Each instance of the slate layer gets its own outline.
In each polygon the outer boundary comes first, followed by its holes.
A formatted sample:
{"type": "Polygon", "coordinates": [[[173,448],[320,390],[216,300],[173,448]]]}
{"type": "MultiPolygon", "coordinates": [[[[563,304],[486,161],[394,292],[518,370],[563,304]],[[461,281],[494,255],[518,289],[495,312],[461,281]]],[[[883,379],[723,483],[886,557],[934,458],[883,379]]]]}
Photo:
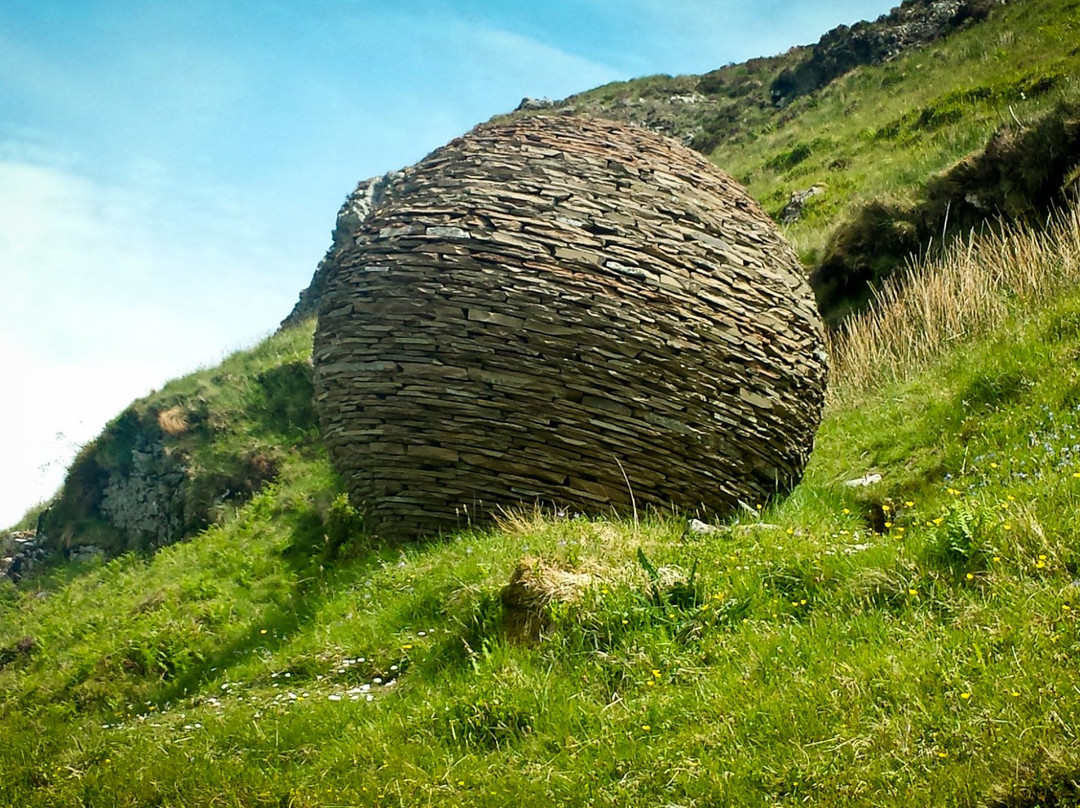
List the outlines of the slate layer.
{"type": "Polygon", "coordinates": [[[395,176],[378,206],[357,227],[351,244],[336,251],[322,298],[314,349],[316,406],[332,460],[374,529],[389,538],[406,538],[483,521],[503,507],[535,502],[592,513],[630,510],[632,495],[638,509],[673,506],[707,516],[725,513],[742,501],[753,506],[793,486],[801,476],[821,413],[827,376],[822,325],[796,256],[758,205],[728,176],[685,147],[654,133],[606,121],[558,115],[478,128],[395,176]]]}

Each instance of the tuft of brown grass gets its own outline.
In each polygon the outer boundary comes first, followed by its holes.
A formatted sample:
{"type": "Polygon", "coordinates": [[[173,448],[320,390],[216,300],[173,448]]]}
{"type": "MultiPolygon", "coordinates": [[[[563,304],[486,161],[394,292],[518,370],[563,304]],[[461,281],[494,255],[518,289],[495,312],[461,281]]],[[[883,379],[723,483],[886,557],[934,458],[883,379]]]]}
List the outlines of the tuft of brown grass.
{"type": "Polygon", "coordinates": [[[841,329],[829,335],[828,348],[831,359],[830,405],[847,404],[872,387],[907,378],[944,353],[953,344],[987,334],[1011,315],[1046,302],[1067,287],[1080,285],[1080,206],[1075,205],[1050,217],[1043,229],[1014,225],[958,242],[935,258],[926,258],[911,264],[876,290],[874,304],[868,311],[847,321],[841,329]]]}
{"type": "Polygon", "coordinates": [[[519,561],[508,583],[500,593],[504,611],[504,630],[510,639],[518,641],[536,641],[550,625],[549,605],[553,603],[568,603],[577,601],[584,590],[594,582],[595,576],[589,572],[567,569],[556,562],[535,557],[527,556],[519,561]]]}
{"type": "Polygon", "coordinates": [[[163,432],[168,435],[173,436],[181,435],[187,431],[189,427],[189,422],[187,416],[187,412],[180,406],[173,407],[159,412],[157,416],[158,423],[163,432]]]}

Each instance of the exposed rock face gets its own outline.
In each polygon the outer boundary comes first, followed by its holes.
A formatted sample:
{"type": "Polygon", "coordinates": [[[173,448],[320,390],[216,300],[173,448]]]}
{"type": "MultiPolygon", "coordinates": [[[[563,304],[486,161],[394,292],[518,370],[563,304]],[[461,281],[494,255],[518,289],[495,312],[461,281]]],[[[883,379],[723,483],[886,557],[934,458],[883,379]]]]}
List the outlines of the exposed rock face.
{"type": "Polygon", "coordinates": [[[338,251],[352,244],[355,233],[371,214],[374,207],[381,202],[392,181],[401,172],[390,172],[380,176],[361,181],[356,188],[346,199],[338,213],[335,227],[332,234],[332,244],[318,266],[309,286],[303,290],[293,310],[282,322],[280,328],[286,328],[317,315],[321,296],[325,288],[327,274],[334,263],[338,251]]]}
{"type": "MultiPolygon", "coordinates": [[[[38,520],[36,543],[51,554],[63,553],[68,559],[101,554],[110,556],[134,549],[147,550],[176,542],[211,524],[225,507],[245,501],[278,473],[277,451],[256,441],[242,449],[216,450],[214,441],[228,435],[228,423],[209,407],[201,389],[189,396],[171,398],[172,407],[145,399],[135,402],[79,452],[68,471],[63,488],[38,520]]],[[[307,363],[283,363],[246,380],[251,409],[229,413],[237,420],[257,419],[262,427],[279,437],[296,427],[314,427],[314,414],[310,407],[310,368],[307,363]],[[300,399],[307,409],[290,406],[300,399]]]]}
{"type": "Polygon", "coordinates": [[[728,511],[740,501],[757,503],[799,480],[821,415],[826,373],[822,326],[796,257],[759,207],[735,182],[693,152],[650,132],[614,123],[570,117],[535,117],[473,130],[399,175],[329,271],[314,342],[316,407],[332,459],[373,526],[386,536],[406,537],[455,527],[521,501],[565,503],[591,512],[671,505],[704,513],[728,511]]]}
{"type": "Polygon", "coordinates": [[[39,562],[46,557],[47,552],[39,545],[35,531],[11,531],[9,532],[0,532],[0,577],[7,577],[15,581],[19,580],[39,562]]]}
{"type": "Polygon", "coordinates": [[[798,96],[818,90],[836,78],[861,65],[876,64],[895,58],[909,49],[926,44],[951,33],[966,23],[984,19],[992,6],[1002,4],[1003,0],[909,0],[874,22],[862,22],[850,27],[841,25],[824,35],[818,43],[810,48],[808,57],[792,68],[784,70],[773,82],[770,89],[773,103],[782,107],[798,96]]]}
{"type": "Polygon", "coordinates": [[[515,110],[520,111],[527,110],[532,111],[549,109],[553,107],[554,103],[551,99],[545,98],[540,98],[524,97],[515,110]]]}
{"type": "Polygon", "coordinates": [[[131,459],[123,474],[111,474],[106,479],[99,507],[102,516],[112,525],[126,535],[139,538],[153,546],[160,546],[170,543],[184,533],[184,489],[187,479],[184,467],[169,457],[161,442],[147,442],[131,450],[131,459]]]}
{"type": "Polygon", "coordinates": [[[825,194],[826,187],[820,184],[816,184],[805,190],[793,192],[787,204],[781,212],[779,219],[780,224],[793,224],[799,220],[806,205],[813,197],[825,194]]]}
{"type": "Polygon", "coordinates": [[[83,448],[69,469],[61,492],[38,521],[37,541],[44,548],[70,556],[85,547],[104,546],[111,554],[130,549],[162,546],[182,537],[185,526],[184,509],[188,475],[183,458],[166,445],[167,439],[158,426],[155,414],[142,412],[134,405],[110,423],[96,440],[83,448]]]}

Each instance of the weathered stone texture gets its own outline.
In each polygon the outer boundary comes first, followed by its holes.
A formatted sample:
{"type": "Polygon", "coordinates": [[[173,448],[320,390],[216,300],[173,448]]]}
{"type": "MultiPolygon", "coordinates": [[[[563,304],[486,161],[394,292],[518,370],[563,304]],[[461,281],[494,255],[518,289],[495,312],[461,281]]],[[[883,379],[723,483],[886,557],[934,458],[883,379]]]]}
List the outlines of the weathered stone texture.
{"type": "Polygon", "coordinates": [[[47,555],[38,542],[35,531],[2,531],[0,535],[0,578],[7,577],[15,581],[19,580],[41,560],[47,555]]]}
{"type": "Polygon", "coordinates": [[[113,526],[127,536],[132,543],[162,546],[173,542],[183,535],[184,488],[187,478],[183,466],[171,459],[165,447],[160,442],[140,441],[141,445],[132,449],[130,462],[123,473],[110,473],[104,486],[99,508],[101,515],[113,526]]]}
{"type": "Polygon", "coordinates": [[[394,178],[384,197],[355,232],[354,243],[337,251],[322,297],[314,351],[316,403],[330,455],[377,531],[399,538],[451,528],[524,500],[566,505],[594,512],[636,506],[674,506],[702,513],[721,513],[790,488],[801,475],[820,415],[827,372],[820,320],[795,256],[757,204],[734,181],[688,149],[653,133],[615,123],[561,116],[539,117],[473,130],[394,178]]]}
{"type": "Polygon", "coordinates": [[[300,294],[298,301],[291,312],[280,324],[281,330],[296,325],[318,314],[319,301],[324,291],[327,277],[336,262],[338,252],[353,243],[354,234],[372,213],[373,209],[384,201],[387,191],[398,172],[390,172],[380,176],[361,181],[339,209],[330,247],[318,266],[310,284],[300,294]]]}

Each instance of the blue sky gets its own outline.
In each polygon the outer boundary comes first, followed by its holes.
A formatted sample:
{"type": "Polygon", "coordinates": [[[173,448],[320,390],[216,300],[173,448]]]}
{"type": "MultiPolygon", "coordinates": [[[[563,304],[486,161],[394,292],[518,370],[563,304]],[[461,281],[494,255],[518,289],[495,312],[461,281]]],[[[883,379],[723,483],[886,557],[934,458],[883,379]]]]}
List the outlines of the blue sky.
{"type": "Polygon", "coordinates": [[[891,3],[872,0],[555,0],[425,2],[224,0],[4,0],[0,5],[0,355],[5,379],[0,401],[0,526],[11,524],[30,506],[54,492],[73,453],[135,397],[264,336],[287,314],[327,246],[337,208],[358,180],[410,164],[446,141],[529,96],[560,98],[607,82],[656,73],[696,73],[814,41],[830,27],[884,14],[891,3]]]}

